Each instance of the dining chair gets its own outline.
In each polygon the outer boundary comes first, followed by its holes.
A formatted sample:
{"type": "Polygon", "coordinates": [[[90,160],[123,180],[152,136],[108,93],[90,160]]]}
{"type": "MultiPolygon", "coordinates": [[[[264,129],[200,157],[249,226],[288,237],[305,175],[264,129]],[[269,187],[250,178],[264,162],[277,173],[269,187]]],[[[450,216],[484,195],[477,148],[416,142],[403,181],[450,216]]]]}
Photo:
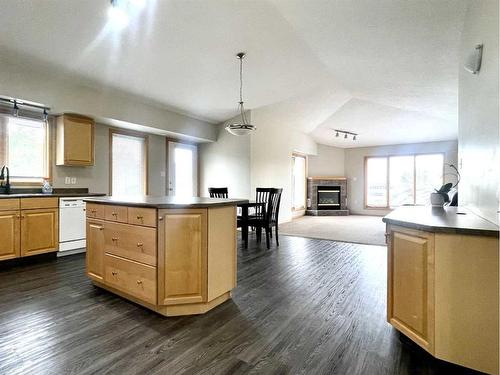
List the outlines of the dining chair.
{"type": "Polygon", "coordinates": [[[228,198],[228,188],[226,187],[217,188],[213,187],[208,187],[210,199],[211,198],[228,198]]]}
{"type": "Polygon", "coordinates": [[[267,192],[267,204],[265,205],[265,209],[260,212],[260,215],[254,215],[249,217],[248,221],[248,225],[256,228],[258,241],[260,241],[261,235],[261,230],[264,229],[266,236],[266,245],[269,250],[270,246],[270,239],[272,236],[272,228],[275,227],[276,245],[279,246],[278,229],[278,220],[281,197],[283,189],[279,188],[269,188],[267,192]]]}

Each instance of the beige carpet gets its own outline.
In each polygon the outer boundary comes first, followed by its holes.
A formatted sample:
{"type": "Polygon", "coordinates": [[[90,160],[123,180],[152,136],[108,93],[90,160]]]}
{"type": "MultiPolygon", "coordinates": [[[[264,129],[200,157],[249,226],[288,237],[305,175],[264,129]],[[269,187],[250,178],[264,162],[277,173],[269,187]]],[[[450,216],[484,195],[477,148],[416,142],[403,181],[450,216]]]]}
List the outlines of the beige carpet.
{"type": "Polygon", "coordinates": [[[385,223],[382,222],[382,217],[378,216],[351,215],[347,216],[305,216],[295,219],[291,222],[280,224],[279,228],[280,234],[304,237],[324,239],[374,245],[381,245],[385,246],[385,223]]]}

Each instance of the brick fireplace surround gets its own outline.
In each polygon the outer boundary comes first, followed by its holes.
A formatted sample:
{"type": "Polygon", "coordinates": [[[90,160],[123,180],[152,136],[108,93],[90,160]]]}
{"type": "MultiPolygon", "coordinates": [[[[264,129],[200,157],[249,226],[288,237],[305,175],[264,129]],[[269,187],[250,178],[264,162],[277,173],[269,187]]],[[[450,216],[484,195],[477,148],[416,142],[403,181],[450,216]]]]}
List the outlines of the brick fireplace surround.
{"type": "Polygon", "coordinates": [[[344,177],[307,177],[307,206],[306,215],[315,216],[344,216],[349,214],[347,207],[347,179],[344,177]],[[340,209],[318,209],[317,193],[320,186],[323,187],[340,187],[341,191],[340,196],[340,209]]]}

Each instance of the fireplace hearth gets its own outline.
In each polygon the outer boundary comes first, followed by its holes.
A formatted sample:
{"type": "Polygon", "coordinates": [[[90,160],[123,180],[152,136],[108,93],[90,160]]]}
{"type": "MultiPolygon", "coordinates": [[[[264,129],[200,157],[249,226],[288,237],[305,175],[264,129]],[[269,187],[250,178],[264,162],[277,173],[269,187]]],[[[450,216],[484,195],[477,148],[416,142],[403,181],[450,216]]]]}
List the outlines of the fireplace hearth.
{"type": "Polygon", "coordinates": [[[319,216],[331,216],[348,215],[349,213],[347,207],[347,179],[342,177],[309,177],[307,185],[307,197],[308,195],[306,215],[319,216]]]}

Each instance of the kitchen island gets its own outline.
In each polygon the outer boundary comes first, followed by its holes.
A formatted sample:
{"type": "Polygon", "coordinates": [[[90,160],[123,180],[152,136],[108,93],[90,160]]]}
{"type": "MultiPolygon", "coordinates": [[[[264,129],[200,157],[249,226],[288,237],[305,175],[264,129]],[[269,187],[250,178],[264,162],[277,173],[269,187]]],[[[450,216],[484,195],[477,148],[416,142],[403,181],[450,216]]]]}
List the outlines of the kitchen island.
{"type": "Polygon", "coordinates": [[[184,198],[160,196],[145,196],[134,198],[105,197],[87,199],[87,244],[86,273],[94,284],[166,316],[202,314],[231,298],[231,291],[236,285],[236,234],[236,205],[246,200],[199,198],[184,198]]]}
{"type": "Polygon", "coordinates": [[[387,225],[386,234],[388,253],[387,321],[399,331],[437,358],[490,374],[498,374],[499,352],[499,231],[498,226],[461,207],[434,208],[430,207],[400,207],[382,219],[387,225]]]}

